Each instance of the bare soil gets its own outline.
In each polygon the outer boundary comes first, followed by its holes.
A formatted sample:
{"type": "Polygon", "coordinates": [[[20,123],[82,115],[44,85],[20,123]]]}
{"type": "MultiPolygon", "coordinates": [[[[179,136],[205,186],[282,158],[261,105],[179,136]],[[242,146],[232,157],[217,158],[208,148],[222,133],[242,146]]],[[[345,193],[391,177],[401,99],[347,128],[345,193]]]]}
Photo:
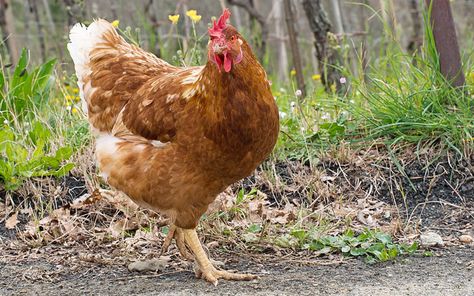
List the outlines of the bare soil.
{"type": "Polygon", "coordinates": [[[343,261],[339,264],[330,264],[326,261],[311,262],[302,260],[289,260],[282,258],[245,258],[228,255],[218,259],[232,261],[225,268],[249,271],[259,275],[260,279],[249,282],[236,282],[220,281],[217,288],[201,280],[195,279],[190,267],[183,269],[170,268],[160,273],[130,273],[125,266],[115,265],[103,265],[91,263],[80,268],[71,268],[66,261],[62,264],[51,264],[46,258],[48,254],[19,262],[0,262],[0,295],[7,295],[297,295],[435,295],[469,296],[474,295],[474,248],[460,248],[451,250],[439,250],[434,257],[408,257],[392,262],[368,265],[358,260],[343,261]]]}
{"type": "MultiPolygon", "coordinates": [[[[50,200],[45,189],[42,205],[47,204],[51,209],[65,208],[74,216],[84,220],[84,233],[69,236],[59,231],[58,225],[69,226],[70,216],[53,218],[48,226],[51,239],[34,246],[17,241],[17,234],[25,230],[30,214],[24,211],[18,211],[18,223],[15,229],[7,229],[3,220],[0,224],[0,295],[263,295],[474,295],[474,243],[463,245],[458,239],[461,234],[474,235],[474,161],[457,160],[449,156],[433,161],[426,156],[424,160],[410,155],[399,160],[403,171],[399,170],[385,153],[373,150],[322,158],[316,166],[290,161],[273,164],[274,179],[270,183],[267,170],[258,170],[256,174],[242,181],[236,188],[243,187],[249,192],[254,187],[265,195],[269,208],[283,210],[289,203],[294,207],[306,207],[308,211],[317,210],[319,205],[344,204],[356,204],[360,201],[380,201],[397,211],[388,218],[373,216],[381,224],[390,224],[390,219],[401,221],[403,227],[396,227],[396,236],[413,240],[420,233],[427,230],[439,232],[446,241],[446,247],[434,250],[432,258],[418,255],[398,259],[392,262],[368,265],[359,260],[343,258],[339,255],[316,258],[306,251],[274,249],[267,241],[268,250],[264,247],[251,248],[242,239],[216,238],[219,234],[212,232],[212,227],[202,231],[204,240],[218,243],[219,247],[210,251],[211,257],[225,262],[225,268],[255,273],[261,278],[251,282],[221,282],[215,287],[193,277],[192,266],[172,255],[172,260],[165,269],[158,272],[137,273],[128,271],[127,266],[131,261],[156,255],[160,245],[155,237],[131,240],[119,237],[109,238],[110,233],[104,232],[112,221],[124,220],[125,214],[112,207],[83,208],[74,210],[68,205],[75,199],[87,192],[86,183],[79,177],[70,176],[42,187],[35,184],[34,188],[62,188],[61,197],[50,200]]],[[[27,199],[13,195],[13,203],[22,203],[22,208],[38,207],[38,198],[27,199]]],[[[4,195],[0,188],[0,202],[5,202],[4,195]]],[[[335,215],[331,223],[342,219],[335,215]]],[[[360,227],[365,227],[361,221],[356,221],[360,227]]],[[[45,179],[34,182],[50,182],[45,179]]]]}

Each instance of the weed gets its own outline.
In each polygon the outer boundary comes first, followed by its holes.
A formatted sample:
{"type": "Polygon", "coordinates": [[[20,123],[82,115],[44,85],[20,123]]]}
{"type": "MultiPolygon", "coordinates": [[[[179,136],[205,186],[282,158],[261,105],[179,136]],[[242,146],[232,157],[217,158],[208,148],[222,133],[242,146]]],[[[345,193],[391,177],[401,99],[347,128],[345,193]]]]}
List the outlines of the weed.
{"type": "Polygon", "coordinates": [[[29,66],[28,52],[25,48],[12,74],[4,70],[0,74],[0,119],[3,123],[3,128],[0,132],[0,178],[4,184],[4,188],[8,191],[16,190],[27,178],[51,176],[56,177],[64,176],[74,167],[74,163],[65,163],[71,156],[74,148],[64,143],[58,144],[59,137],[67,126],[59,115],[46,108],[50,98],[55,91],[53,87],[55,79],[53,75],[55,60],[53,59],[35,68],[30,73],[29,66]]]}
{"type": "Polygon", "coordinates": [[[8,128],[0,131],[0,177],[4,182],[6,190],[16,190],[27,178],[36,177],[53,176],[57,177],[64,176],[74,167],[74,163],[69,163],[63,164],[63,162],[70,158],[73,152],[71,147],[65,146],[60,148],[53,154],[49,155],[49,151],[48,142],[51,138],[51,134],[45,126],[38,121],[34,122],[31,130],[28,135],[28,139],[20,139],[21,135],[16,134],[12,129],[8,128]]]}
{"type": "Polygon", "coordinates": [[[53,59],[41,65],[30,72],[28,70],[29,59],[27,50],[23,49],[19,60],[11,77],[7,71],[0,71],[0,120],[3,122],[9,122],[25,120],[32,120],[35,116],[35,111],[45,105],[49,97],[49,93],[53,84],[54,80],[52,75],[56,61],[57,60],[53,59]]]}
{"type": "Polygon", "coordinates": [[[401,255],[411,254],[418,250],[418,243],[415,242],[410,245],[393,243],[391,235],[375,230],[366,229],[357,235],[350,229],[339,235],[335,236],[327,235],[321,235],[317,232],[313,232],[300,229],[293,229],[289,235],[279,237],[275,242],[282,247],[296,247],[313,251],[318,255],[325,255],[331,253],[341,253],[347,257],[363,257],[367,263],[383,262],[394,259],[401,255]]]}

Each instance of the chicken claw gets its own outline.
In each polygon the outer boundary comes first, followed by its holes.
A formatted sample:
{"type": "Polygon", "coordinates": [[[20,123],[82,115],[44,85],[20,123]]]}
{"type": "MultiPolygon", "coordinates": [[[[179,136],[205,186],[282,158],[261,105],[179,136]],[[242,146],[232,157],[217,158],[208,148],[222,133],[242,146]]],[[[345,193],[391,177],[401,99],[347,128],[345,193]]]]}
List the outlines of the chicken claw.
{"type": "Polygon", "coordinates": [[[172,240],[174,238],[179,251],[182,257],[188,260],[192,260],[193,256],[189,253],[185,244],[184,236],[183,231],[182,229],[174,225],[170,225],[168,233],[164,241],[160,252],[160,256],[167,252],[172,240]]]}
{"type": "Polygon", "coordinates": [[[258,278],[256,275],[248,274],[244,274],[232,273],[227,271],[221,270],[216,269],[211,263],[203,249],[198,237],[195,229],[182,229],[186,243],[194,254],[199,267],[195,271],[196,277],[202,278],[215,285],[219,284],[218,283],[218,279],[246,281],[251,280],[258,278]]]}
{"type": "Polygon", "coordinates": [[[223,270],[219,270],[215,268],[215,267],[211,265],[206,270],[196,269],[195,272],[196,277],[204,279],[213,284],[217,287],[218,279],[245,281],[253,280],[258,278],[258,276],[251,274],[245,274],[235,273],[223,270]]]}

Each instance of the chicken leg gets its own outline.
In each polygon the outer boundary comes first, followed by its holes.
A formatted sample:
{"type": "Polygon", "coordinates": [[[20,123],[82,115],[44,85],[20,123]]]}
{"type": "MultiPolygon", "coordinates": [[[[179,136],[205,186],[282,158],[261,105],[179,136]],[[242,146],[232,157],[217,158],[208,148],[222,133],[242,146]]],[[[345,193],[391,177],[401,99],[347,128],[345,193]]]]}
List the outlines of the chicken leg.
{"type": "Polygon", "coordinates": [[[168,249],[173,239],[174,238],[179,251],[182,257],[188,260],[192,260],[193,256],[189,253],[185,244],[183,230],[173,224],[171,225],[170,225],[168,233],[164,241],[160,252],[160,256],[167,252],[168,249]]]}
{"type": "Polygon", "coordinates": [[[202,278],[210,282],[215,285],[219,284],[218,283],[218,279],[233,280],[250,280],[258,278],[256,275],[248,274],[244,274],[232,273],[227,271],[221,270],[216,269],[212,264],[208,258],[200,242],[195,229],[181,229],[184,235],[184,238],[187,245],[190,248],[194,255],[195,259],[199,265],[199,269],[196,273],[197,278],[202,278]]]}

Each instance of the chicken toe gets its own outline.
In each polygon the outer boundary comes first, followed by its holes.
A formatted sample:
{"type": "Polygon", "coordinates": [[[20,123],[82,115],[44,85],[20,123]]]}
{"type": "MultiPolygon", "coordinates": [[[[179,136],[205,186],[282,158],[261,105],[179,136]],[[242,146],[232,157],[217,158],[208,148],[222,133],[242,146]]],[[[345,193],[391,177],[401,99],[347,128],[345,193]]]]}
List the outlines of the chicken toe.
{"type": "Polygon", "coordinates": [[[214,267],[207,256],[200,242],[195,229],[182,229],[186,243],[194,254],[199,267],[195,269],[196,277],[205,279],[207,281],[215,285],[217,285],[219,279],[232,280],[252,280],[257,278],[257,275],[248,274],[244,274],[234,273],[222,270],[219,270],[214,267]]]}

